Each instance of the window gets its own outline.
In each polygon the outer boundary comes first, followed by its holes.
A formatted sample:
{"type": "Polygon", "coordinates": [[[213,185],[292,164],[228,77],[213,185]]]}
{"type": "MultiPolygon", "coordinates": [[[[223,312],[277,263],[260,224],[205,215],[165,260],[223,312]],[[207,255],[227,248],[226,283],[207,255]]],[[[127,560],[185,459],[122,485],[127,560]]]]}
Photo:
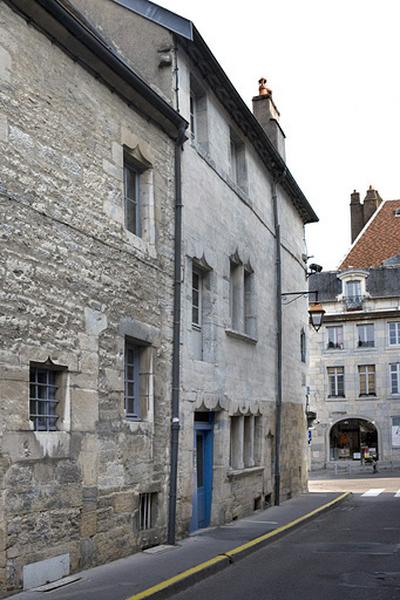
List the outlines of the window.
{"type": "Polygon", "coordinates": [[[144,493],[139,495],[139,530],[147,530],[153,528],[155,525],[156,520],[157,502],[157,493],[144,493]]]}
{"type": "Polygon", "coordinates": [[[329,397],[345,397],[344,390],[344,367],[328,367],[327,370],[328,374],[329,386],[329,397]]]}
{"type": "Polygon", "coordinates": [[[389,341],[389,345],[400,345],[400,322],[390,322],[389,324],[388,322],[389,341]]]}
{"type": "Polygon", "coordinates": [[[125,377],[124,408],[126,417],[132,419],[138,419],[141,417],[140,404],[140,359],[141,347],[134,344],[126,340],[125,347],[125,377]]]}
{"type": "Polygon", "coordinates": [[[391,364],[390,365],[390,374],[391,390],[391,394],[400,394],[400,363],[393,363],[391,364]]]}
{"type": "Polygon", "coordinates": [[[192,274],[192,325],[196,328],[201,329],[202,321],[202,289],[203,285],[202,276],[201,272],[197,269],[193,267],[192,274]]]}
{"type": "Polygon", "coordinates": [[[125,152],[124,155],[124,199],[125,225],[128,231],[140,237],[141,235],[141,203],[140,198],[141,194],[140,183],[141,173],[133,159],[125,152]]]}
{"type": "Polygon", "coordinates": [[[262,437],[262,432],[261,417],[257,416],[249,415],[244,416],[240,415],[231,417],[230,422],[230,464],[232,468],[237,469],[250,468],[260,463],[261,459],[261,450],[260,445],[262,437]]]}
{"type": "Polygon", "coordinates": [[[360,324],[362,325],[357,325],[358,347],[374,347],[374,324],[360,324]]]}
{"type": "Polygon", "coordinates": [[[207,150],[208,138],[207,98],[207,97],[201,85],[192,75],[190,81],[189,115],[190,130],[192,139],[204,150],[207,150]]]}
{"type": "Polygon", "coordinates": [[[231,257],[230,264],[230,319],[232,329],[239,332],[243,332],[252,337],[256,336],[256,320],[254,280],[254,273],[250,264],[244,265],[236,257],[231,257]]]}
{"type": "Polygon", "coordinates": [[[326,328],[327,332],[327,349],[343,349],[344,345],[343,344],[343,326],[330,326],[326,328]]]}
{"type": "Polygon", "coordinates": [[[400,448],[400,416],[393,416],[392,419],[392,445],[393,447],[400,448]]]}
{"type": "Polygon", "coordinates": [[[345,283],[345,298],[346,304],[348,309],[356,309],[361,307],[362,305],[361,284],[361,280],[352,280],[345,283]]]}
{"type": "Polygon", "coordinates": [[[247,172],[245,152],[245,145],[232,129],[230,131],[230,164],[231,178],[242,190],[246,190],[247,186],[247,172]]]}
{"type": "Polygon", "coordinates": [[[300,357],[302,362],[305,363],[306,361],[306,335],[304,329],[302,329],[300,335],[300,357]]]}
{"type": "Polygon", "coordinates": [[[59,412],[60,397],[62,386],[62,370],[58,370],[41,365],[31,365],[30,370],[30,412],[29,417],[33,424],[34,431],[54,431],[58,429],[58,420],[60,416],[59,412]]]}
{"type": "Polygon", "coordinates": [[[360,396],[376,396],[375,377],[375,365],[361,365],[358,367],[359,375],[359,382],[360,396]]]}

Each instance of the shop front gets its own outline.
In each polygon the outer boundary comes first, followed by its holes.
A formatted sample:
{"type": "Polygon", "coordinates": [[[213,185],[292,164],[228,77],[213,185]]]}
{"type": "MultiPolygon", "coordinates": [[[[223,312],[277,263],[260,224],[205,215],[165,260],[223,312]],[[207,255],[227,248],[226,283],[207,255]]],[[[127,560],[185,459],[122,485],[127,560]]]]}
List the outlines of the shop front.
{"type": "Polygon", "coordinates": [[[369,461],[378,459],[378,434],[374,423],[365,419],[352,418],[342,420],[333,425],[330,431],[330,461],[342,460],[369,461]]]}

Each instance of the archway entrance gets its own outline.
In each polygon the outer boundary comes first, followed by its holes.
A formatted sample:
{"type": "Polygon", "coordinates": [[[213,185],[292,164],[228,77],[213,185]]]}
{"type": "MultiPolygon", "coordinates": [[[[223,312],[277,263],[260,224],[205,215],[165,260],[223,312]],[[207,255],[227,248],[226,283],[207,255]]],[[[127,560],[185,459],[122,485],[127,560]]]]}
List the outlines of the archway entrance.
{"type": "Polygon", "coordinates": [[[330,433],[330,460],[360,460],[374,457],[378,458],[378,434],[376,428],[373,423],[364,419],[357,419],[354,418],[341,420],[332,427],[330,433]]]}

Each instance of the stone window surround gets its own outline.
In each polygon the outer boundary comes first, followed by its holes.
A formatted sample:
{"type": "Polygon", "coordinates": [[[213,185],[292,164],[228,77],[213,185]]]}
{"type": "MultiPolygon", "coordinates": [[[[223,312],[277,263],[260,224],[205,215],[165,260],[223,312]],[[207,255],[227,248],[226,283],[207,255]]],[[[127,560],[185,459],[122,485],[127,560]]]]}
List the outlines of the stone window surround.
{"type": "Polygon", "coordinates": [[[246,414],[230,415],[230,471],[245,471],[260,467],[261,459],[261,452],[262,422],[260,415],[246,414]]]}
{"type": "Polygon", "coordinates": [[[257,343],[256,300],[254,271],[249,260],[245,263],[240,256],[237,249],[229,258],[229,269],[228,273],[229,287],[229,326],[225,327],[226,334],[230,336],[253,344],[257,343]]]}
{"type": "Polygon", "coordinates": [[[125,240],[141,252],[156,258],[155,238],[156,240],[155,223],[154,169],[155,159],[151,146],[126,127],[122,125],[120,140],[111,142],[111,161],[103,158],[103,169],[108,175],[117,180],[121,193],[121,198],[106,199],[103,203],[103,208],[110,218],[120,223],[123,229],[125,240]],[[140,237],[129,231],[125,226],[124,173],[124,158],[128,154],[140,170],[140,196],[141,212],[140,237]]]}
{"type": "MultiPolygon", "coordinates": [[[[133,419],[125,416],[124,403],[124,399],[122,394],[121,412],[124,416],[124,420],[133,432],[143,428],[150,431],[154,430],[154,362],[155,350],[160,347],[161,339],[161,333],[159,329],[135,319],[126,317],[121,320],[119,326],[119,340],[121,356],[124,356],[126,340],[136,345],[142,349],[140,355],[140,396],[141,416],[137,419],[133,419]]],[[[123,367],[121,376],[124,377],[125,370],[123,367]]]]}
{"type": "Polygon", "coordinates": [[[64,428],[64,419],[67,390],[68,377],[65,366],[55,364],[48,358],[46,362],[38,363],[34,362],[30,362],[30,379],[29,383],[30,389],[29,397],[30,401],[29,417],[32,428],[35,432],[43,432],[50,433],[56,431],[62,431],[64,428]],[[40,382],[39,375],[40,370],[46,374],[46,382],[40,382]],[[49,393],[51,388],[55,388],[54,398],[49,393]],[[46,390],[45,398],[42,393],[38,394],[39,389],[46,390]],[[45,421],[45,428],[40,427],[39,421],[45,421]],[[44,407],[46,414],[42,416],[44,407]],[[34,391],[32,396],[32,387],[34,391]]]}

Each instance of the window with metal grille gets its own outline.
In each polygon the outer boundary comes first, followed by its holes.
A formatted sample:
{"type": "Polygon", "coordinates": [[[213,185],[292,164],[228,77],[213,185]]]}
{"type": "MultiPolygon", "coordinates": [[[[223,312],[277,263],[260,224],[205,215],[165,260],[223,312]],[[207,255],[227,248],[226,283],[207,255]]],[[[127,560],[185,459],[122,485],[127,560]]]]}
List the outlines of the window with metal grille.
{"type": "Polygon", "coordinates": [[[150,529],[154,527],[156,519],[157,493],[144,493],[139,495],[139,507],[140,511],[139,518],[139,530],[145,530],[150,529]]]}
{"type": "Polygon", "coordinates": [[[125,415],[129,418],[134,419],[140,419],[141,416],[140,411],[140,353],[142,348],[129,341],[126,341],[125,346],[125,369],[124,402],[125,415]]]}
{"type": "Polygon", "coordinates": [[[33,366],[30,366],[30,413],[29,418],[33,423],[35,431],[53,431],[57,430],[57,424],[58,416],[57,411],[58,399],[57,395],[58,385],[58,379],[61,374],[57,370],[33,366]]]}
{"type": "Polygon", "coordinates": [[[328,374],[329,386],[329,397],[344,397],[344,367],[328,367],[327,370],[328,374]]]}
{"type": "Polygon", "coordinates": [[[140,171],[136,165],[129,156],[125,152],[124,157],[124,187],[125,221],[125,225],[128,231],[138,236],[141,236],[141,213],[140,190],[140,171]]]}
{"type": "Polygon", "coordinates": [[[389,345],[400,345],[400,322],[390,322],[389,324],[388,322],[389,338],[389,345]]]}
{"type": "Polygon", "coordinates": [[[375,375],[375,365],[358,365],[359,376],[360,396],[376,396],[375,375]]]}

